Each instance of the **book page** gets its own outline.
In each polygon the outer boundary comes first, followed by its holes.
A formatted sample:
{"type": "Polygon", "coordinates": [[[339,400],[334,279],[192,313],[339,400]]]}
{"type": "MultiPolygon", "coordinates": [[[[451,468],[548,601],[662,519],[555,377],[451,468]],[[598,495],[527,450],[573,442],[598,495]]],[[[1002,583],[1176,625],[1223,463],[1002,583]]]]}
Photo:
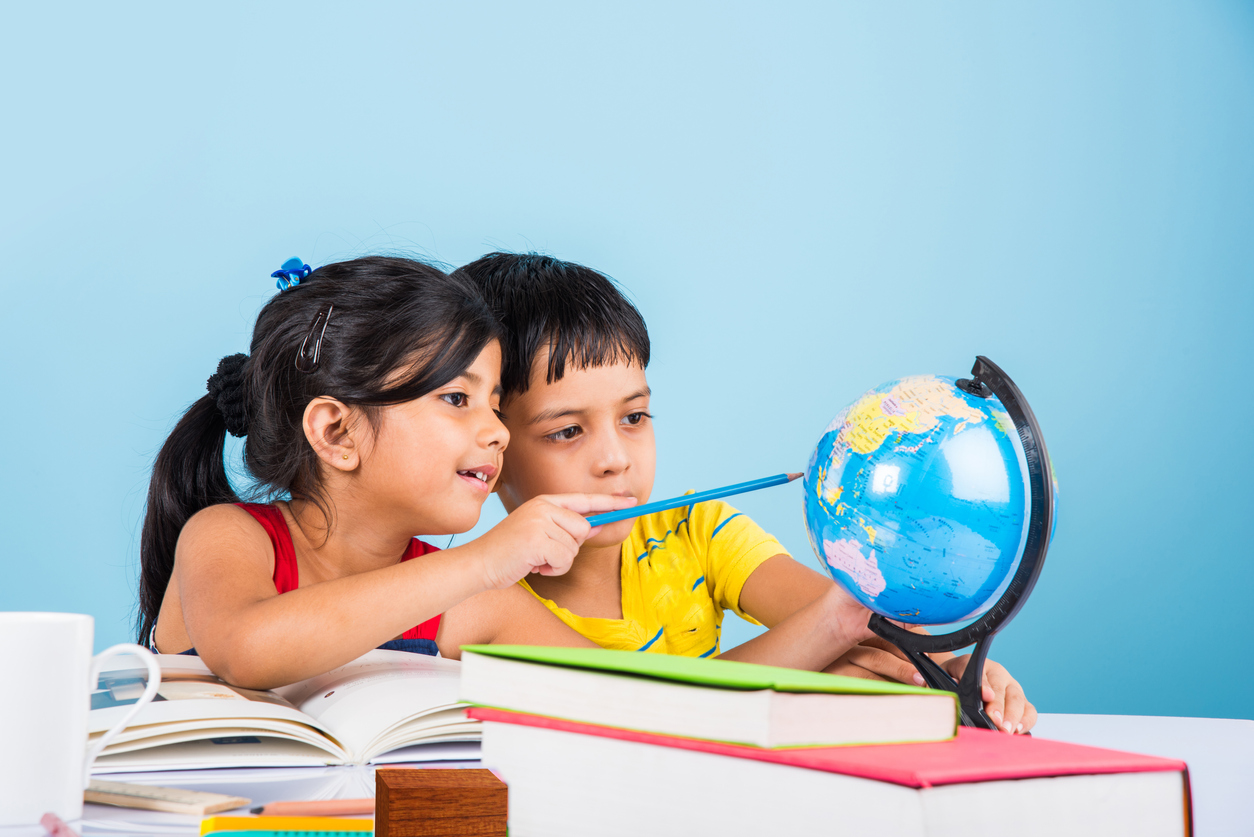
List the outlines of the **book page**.
{"type": "Polygon", "coordinates": [[[326,729],[332,730],[354,762],[363,763],[387,750],[418,743],[426,739],[479,741],[478,723],[466,720],[460,710],[464,705],[457,698],[461,663],[457,661],[397,651],[373,650],[352,662],[322,675],[274,691],[326,729]],[[430,716],[431,724],[420,723],[423,716],[430,716]]]}
{"type": "MultiPolygon", "coordinates": [[[[342,748],[318,721],[304,714],[284,698],[272,692],[252,690],[229,685],[211,673],[199,658],[170,655],[157,655],[162,671],[162,682],[153,701],[142,709],[126,730],[105,752],[112,752],[116,746],[135,743],[151,737],[155,744],[163,736],[178,729],[186,740],[188,730],[203,725],[206,739],[214,737],[212,730],[223,726],[222,721],[230,721],[230,727],[245,727],[275,736],[312,742],[321,739],[317,746],[342,758],[342,748]]],[[[92,694],[89,718],[89,739],[96,739],[115,724],[143,694],[146,681],[146,669],[115,668],[103,671],[92,694]]]]}

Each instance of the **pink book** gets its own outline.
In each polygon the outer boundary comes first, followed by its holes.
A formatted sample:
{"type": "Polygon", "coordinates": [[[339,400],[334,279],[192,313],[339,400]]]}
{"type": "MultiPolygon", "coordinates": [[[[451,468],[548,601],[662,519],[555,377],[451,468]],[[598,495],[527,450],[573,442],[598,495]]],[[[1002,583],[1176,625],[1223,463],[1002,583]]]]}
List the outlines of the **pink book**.
{"type": "Polygon", "coordinates": [[[467,713],[471,718],[583,734],[769,762],[877,780],[914,788],[987,781],[1073,775],[1167,771],[1184,773],[1187,793],[1187,765],[1182,761],[963,727],[954,740],[932,743],[778,749],[759,748],[647,733],[473,706],[467,713]]]}

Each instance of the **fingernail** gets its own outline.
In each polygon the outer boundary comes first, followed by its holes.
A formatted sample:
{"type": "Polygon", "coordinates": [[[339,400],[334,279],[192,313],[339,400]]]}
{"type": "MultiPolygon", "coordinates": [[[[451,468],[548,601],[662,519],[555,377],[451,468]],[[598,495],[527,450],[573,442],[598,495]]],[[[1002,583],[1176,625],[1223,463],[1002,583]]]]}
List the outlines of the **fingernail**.
{"type": "Polygon", "coordinates": [[[916,685],[921,686],[925,686],[925,679],[920,673],[916,672],[913,676],[913,680],[916,685]]]}
{"type": "Polygon", "coordinates": [[[1021,723],[1019,723],[1016,729],[1016,733],[1022,733],[1025,726],[1021,723]]]}
{"type": "Polygon", "coordinates": [[[1000,725],[1003,721],[1003,717],[1002,713],[998,710],[993,710],[992,715],[993,719],[1000,725]]]}
{"type": "Polygon", "coordinates": [[[1003,724],[1003,729],[1009,734],[1013,734],[1013,729],[1012,725],[1008,722],[1003,724]]]}

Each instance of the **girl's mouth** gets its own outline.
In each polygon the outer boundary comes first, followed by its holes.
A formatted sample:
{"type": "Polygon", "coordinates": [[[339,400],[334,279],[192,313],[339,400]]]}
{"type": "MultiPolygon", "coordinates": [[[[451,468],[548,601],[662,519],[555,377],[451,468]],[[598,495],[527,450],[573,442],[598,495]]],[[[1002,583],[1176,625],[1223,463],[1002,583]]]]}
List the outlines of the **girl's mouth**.
{"type": "Polygon", "coordinates": [[[457,472],[459,476],[477,488],[481,490],[487,491],[490,482],[497,472],[497,468],[492,465],[483,465],[472,468],[460,470],[457,472]]]}

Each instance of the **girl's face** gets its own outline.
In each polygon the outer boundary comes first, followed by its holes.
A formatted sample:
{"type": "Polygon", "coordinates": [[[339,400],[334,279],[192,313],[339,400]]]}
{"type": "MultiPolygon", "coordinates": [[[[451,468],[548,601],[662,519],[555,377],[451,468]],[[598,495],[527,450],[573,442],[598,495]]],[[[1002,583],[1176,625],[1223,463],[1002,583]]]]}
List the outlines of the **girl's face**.
{"type": "Polygon", "coordinates": [[[482,504],[494,487],[510,435],[499,418],[501,352],[498,342],[489,343],[464,373],[438,389],[412,401],[383,408],[368,450],[363,450],[359,488],[370,500],[371,507],[389,520],[404,520],[416,536],[461,533],[473,527],[480,515],[482,504]]]}

